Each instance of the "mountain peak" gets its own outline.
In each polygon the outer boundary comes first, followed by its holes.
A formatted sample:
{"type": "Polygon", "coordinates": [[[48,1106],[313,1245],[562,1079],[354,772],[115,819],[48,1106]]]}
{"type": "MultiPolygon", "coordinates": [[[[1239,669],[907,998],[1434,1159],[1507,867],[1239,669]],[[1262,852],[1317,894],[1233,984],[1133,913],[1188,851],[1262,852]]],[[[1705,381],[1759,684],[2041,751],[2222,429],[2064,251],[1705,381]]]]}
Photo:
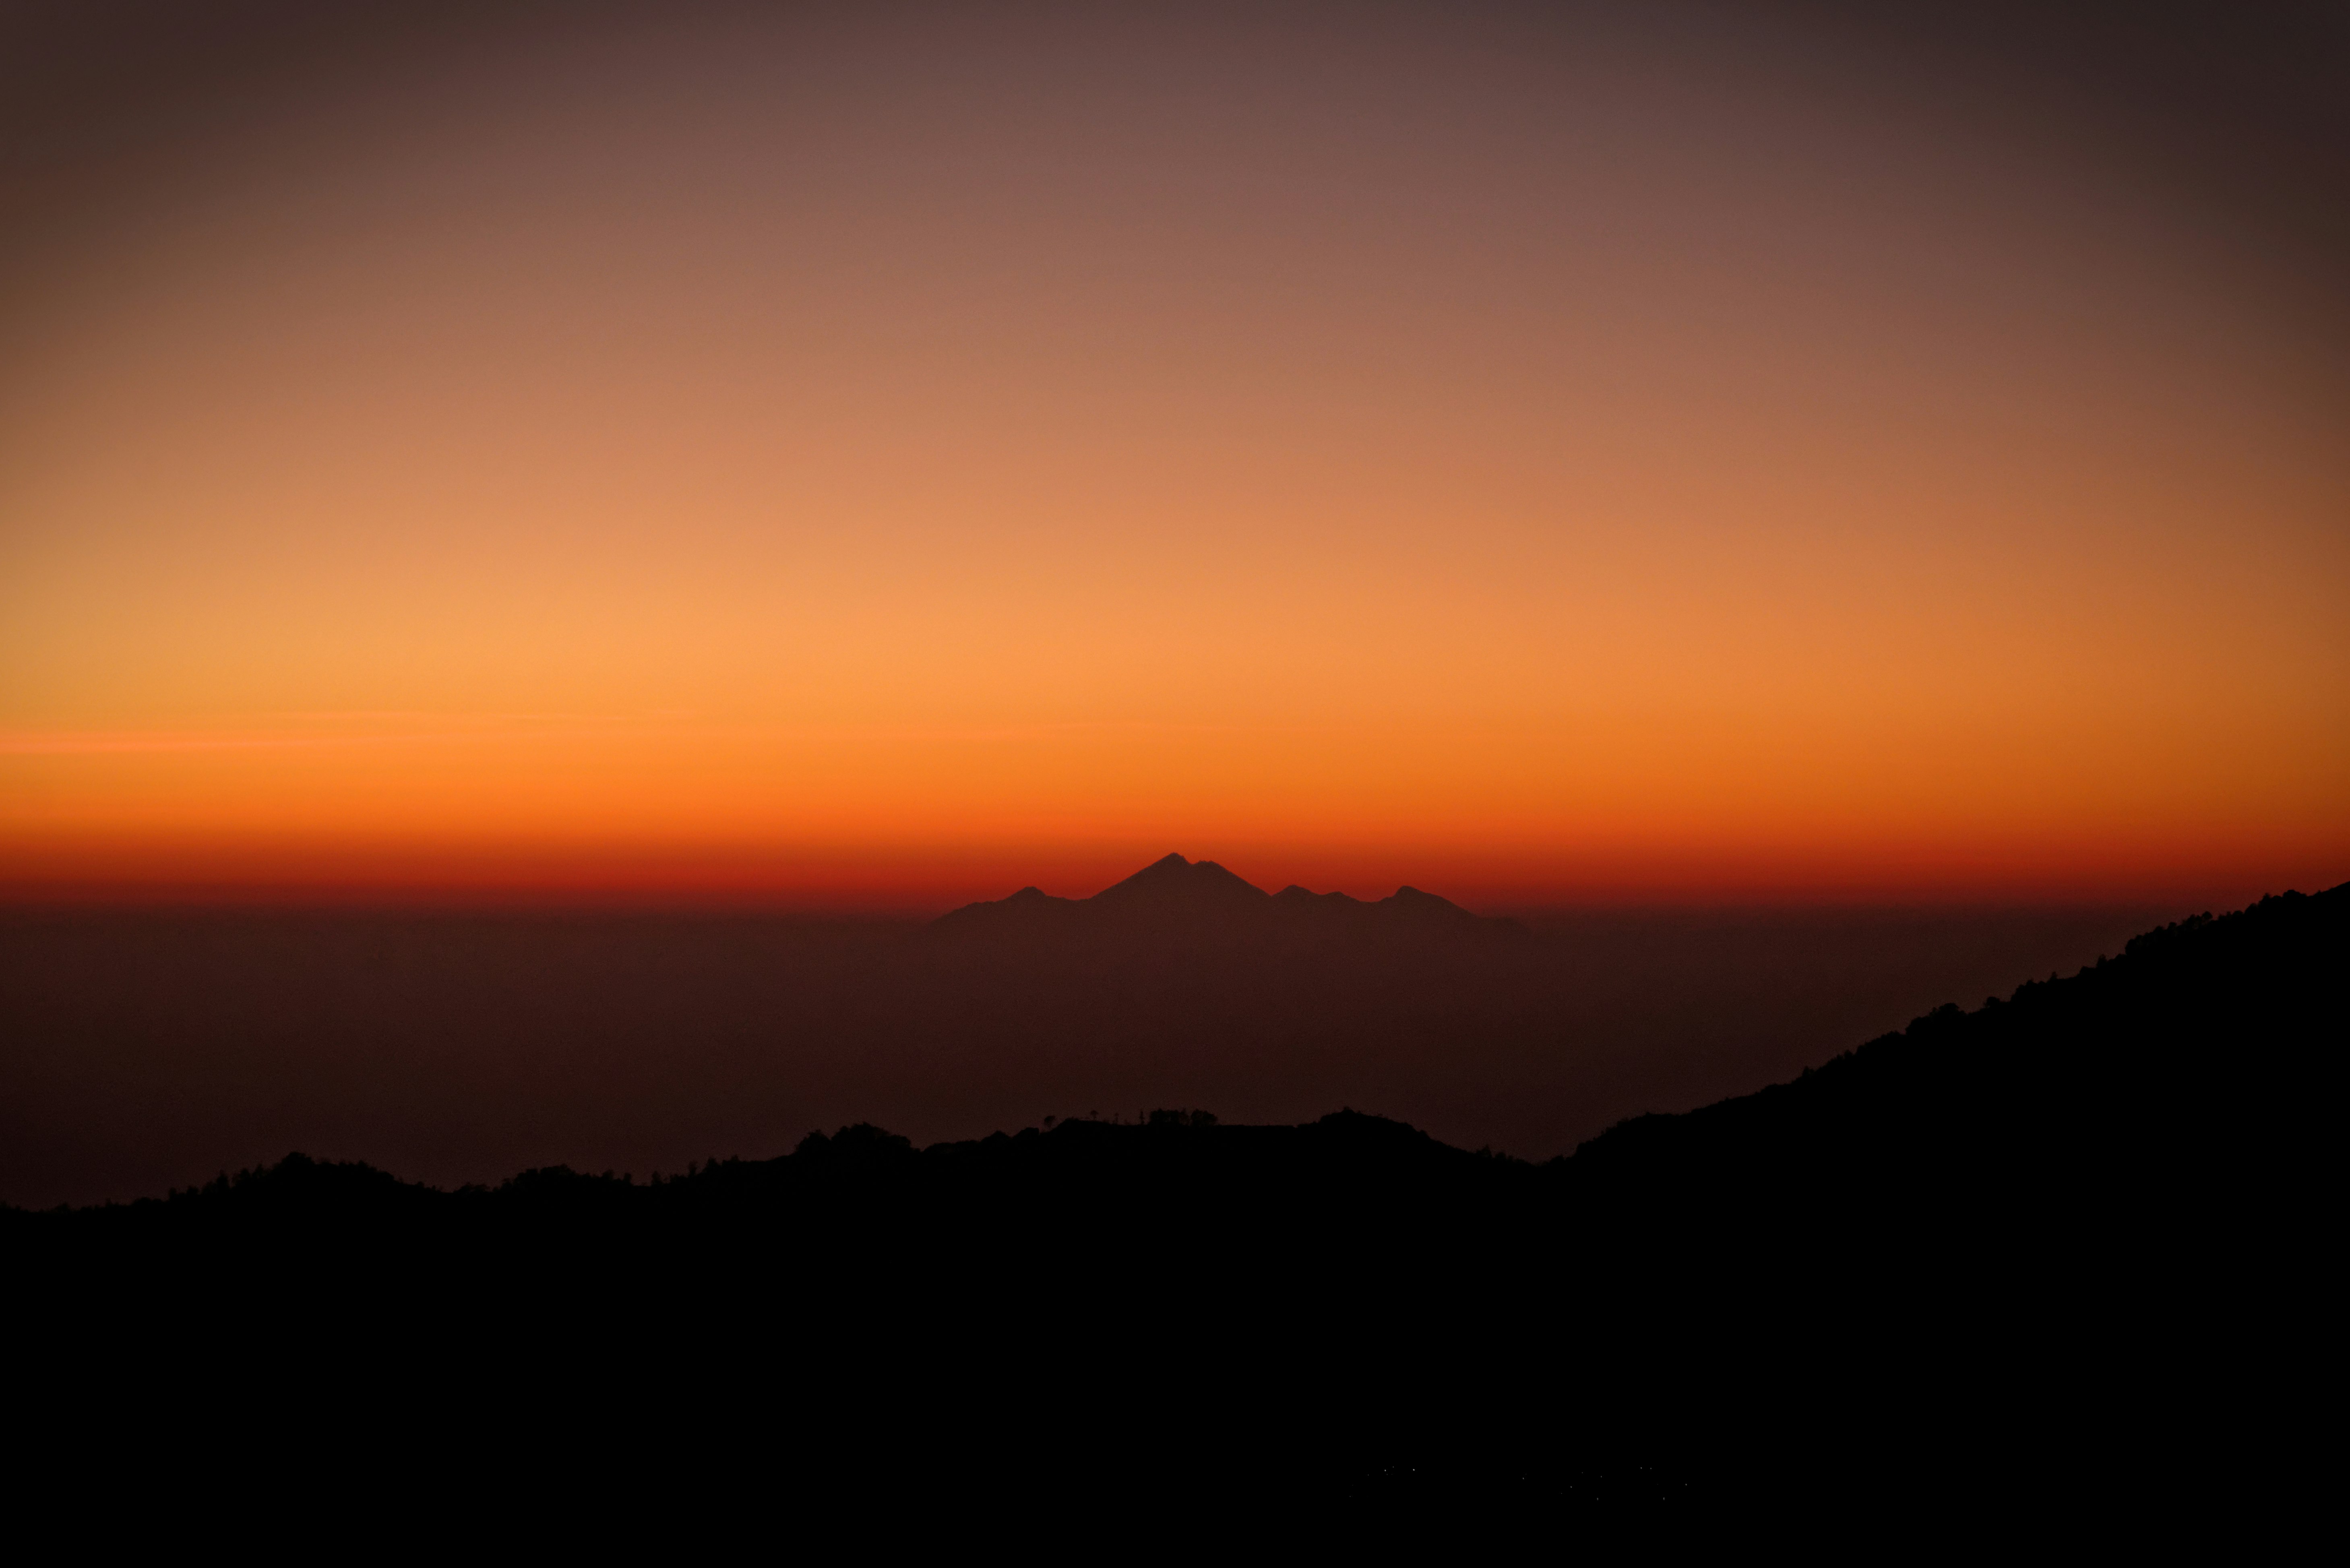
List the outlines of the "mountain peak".
{"type": "Polygon", "coordinates": [[[1180,854],[1170,854],[1085,901],[1099,907],[1137,910],[1202,912],[1217,909],[1263,906],[1270,896],[1213,861],[1189,861],[1180,854]]]}

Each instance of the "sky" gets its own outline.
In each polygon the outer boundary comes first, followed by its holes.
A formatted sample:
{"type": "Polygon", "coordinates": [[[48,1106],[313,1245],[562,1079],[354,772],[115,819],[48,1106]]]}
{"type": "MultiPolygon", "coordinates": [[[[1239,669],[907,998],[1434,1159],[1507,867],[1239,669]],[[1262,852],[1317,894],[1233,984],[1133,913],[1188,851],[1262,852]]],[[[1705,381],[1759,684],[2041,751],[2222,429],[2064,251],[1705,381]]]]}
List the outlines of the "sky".
{"type": "Polygon", "coordinates": [[[1082,894],[1174,849],[1257,880],[1381,895],[1405,881],[1492,907],[1612,901],[2237,899],[2350,875],[2350,124],[2334,89],[2350,34],[2332,8],[1970,7],[1895,26],[1856,6],[172,6],[125,1],[9,13],[0,138],[0,898],[43,899],[616,899],[921,910],[1034,884],[1082,894]]]}

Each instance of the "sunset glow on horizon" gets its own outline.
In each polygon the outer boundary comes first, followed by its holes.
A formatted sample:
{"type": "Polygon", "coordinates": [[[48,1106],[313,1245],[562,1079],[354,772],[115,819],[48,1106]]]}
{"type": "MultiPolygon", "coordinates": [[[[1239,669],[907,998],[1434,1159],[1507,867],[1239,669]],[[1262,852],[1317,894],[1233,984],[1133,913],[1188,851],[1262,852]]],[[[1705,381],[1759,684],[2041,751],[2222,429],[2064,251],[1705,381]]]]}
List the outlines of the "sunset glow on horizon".
{"type": "Polygon", "coordinates": [[[393,61],[351,83],[302,80],[80,207],[0,271],[0,898],[712,901],[913,912],[1035,884],[1085,894],[1172,849],[1249,877],[1378,896],[1407,881],[1471,902],[2238,898],[2350,875],[2350,421],[2327,298],[2178,194],[2013,122],[1728,32],[1385,11],[1341,27],[1319,11],[1219,22],[916,9],[587,27],[393,61]]]}

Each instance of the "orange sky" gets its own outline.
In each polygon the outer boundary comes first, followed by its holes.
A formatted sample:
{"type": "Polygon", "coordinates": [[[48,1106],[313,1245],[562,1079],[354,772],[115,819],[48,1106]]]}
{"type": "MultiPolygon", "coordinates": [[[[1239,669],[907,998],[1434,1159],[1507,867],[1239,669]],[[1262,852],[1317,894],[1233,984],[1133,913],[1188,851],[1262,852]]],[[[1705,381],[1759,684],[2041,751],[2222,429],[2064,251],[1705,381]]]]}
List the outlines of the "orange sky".
{"type": "Polygon", "coordinates": [[[2296,326],[2308,302],[2250,245],[2090,161],[1885,91],[1839,96],[1784,60],[1611,31],[1534,49],[1405,19],[1352,31],[925,19],[920,26],[708,24],[650,35],[548,37],[293,95],[14,276],[0,317],[0,888],[16,897],[607,895],[920,909],[1035,882],[1079,893],[1174,848],[1259,879],[1382,893],[1404,880],[1498,904],[1602,898],[2234,896],[2350,877],[2350,485],[2338,370],[2296,326]]]}

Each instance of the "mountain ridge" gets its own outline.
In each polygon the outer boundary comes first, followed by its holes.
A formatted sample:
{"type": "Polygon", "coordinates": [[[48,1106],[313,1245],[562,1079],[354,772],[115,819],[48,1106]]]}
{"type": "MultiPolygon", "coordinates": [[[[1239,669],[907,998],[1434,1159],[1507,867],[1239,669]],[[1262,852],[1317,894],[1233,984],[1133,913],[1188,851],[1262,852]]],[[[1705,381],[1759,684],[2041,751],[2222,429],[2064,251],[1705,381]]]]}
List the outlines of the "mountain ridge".
{"type": "Polygon", "coordinates": [[[1438,896],[1405,884],[1386,898],[1367,901],[1341,892],[1316,893],[1295,883],[1271,894],[1211,860],[1193,861],[1174,851],[1084,899],[1052,896],[1031,885],[1002,899],[972,902],[938,918],[925,930],[935,937],[1063,937],[1119,934],[1202,937],[1270,934],[1513,937],[1526,934],[1519,921],[1478,915],[1438,896]]]}

